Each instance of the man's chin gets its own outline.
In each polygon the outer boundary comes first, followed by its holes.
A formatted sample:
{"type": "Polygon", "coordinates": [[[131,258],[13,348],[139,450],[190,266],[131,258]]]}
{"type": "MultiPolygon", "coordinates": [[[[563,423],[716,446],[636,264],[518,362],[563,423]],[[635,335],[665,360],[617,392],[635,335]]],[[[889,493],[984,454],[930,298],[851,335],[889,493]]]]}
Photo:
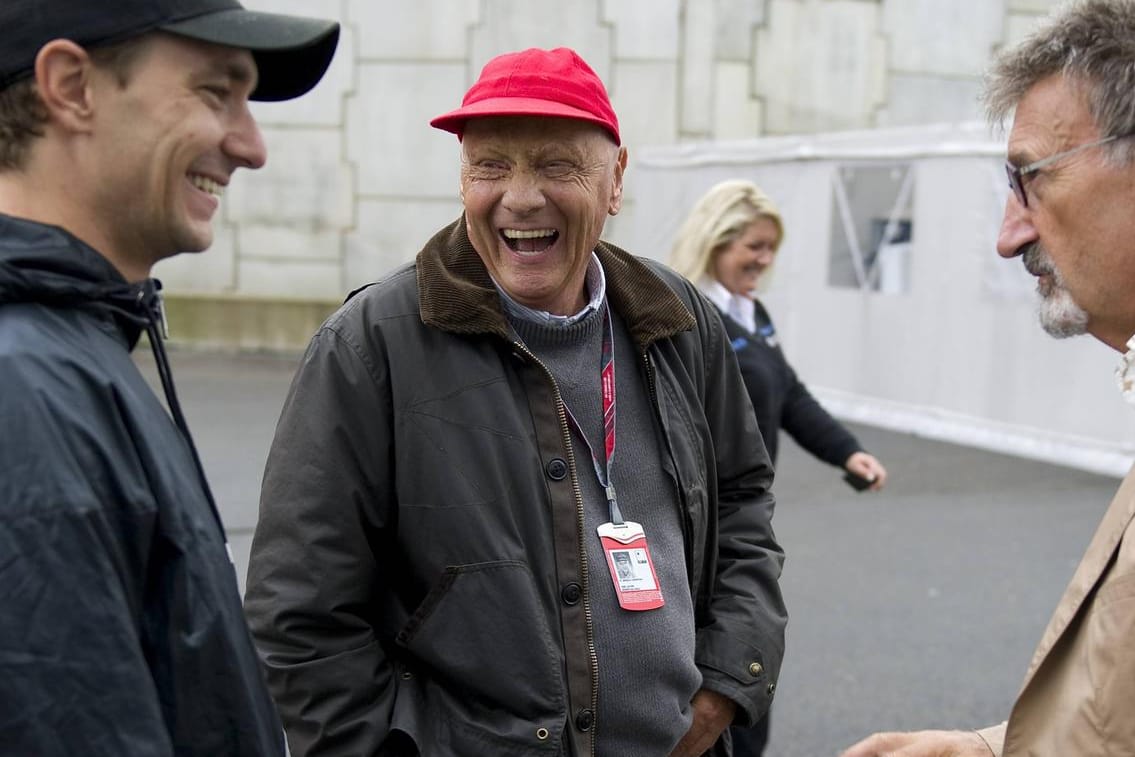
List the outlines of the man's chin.
{"type": "Polygon", "coordinates": [[[1085,334],[1087,329],[1081,328],[1074,324],[1061,323],[1056,323],[1041,319],[1041,326],[1048,335],[1057,339],[1064,339],[1085,334]]]}
{"type": "Polygon", "coordinates": [[[183,234],[181,238],[177,239],[177,251],[173,254],[188,253],[199,253],[207,250],[214,244],[214,235],[210,226],[206,229],[196,230],[192,233],[183,234]]]}
{"type": "Polygon", "coordinates": [[[1077,305],[1066,294],[1062,296],[1053,296],[1042,299],[1039,309],[1039,322],[1046,333],[1055,338],[1061,339],[1087,334],[1089,317],[1087,313],[1077,305]]]}

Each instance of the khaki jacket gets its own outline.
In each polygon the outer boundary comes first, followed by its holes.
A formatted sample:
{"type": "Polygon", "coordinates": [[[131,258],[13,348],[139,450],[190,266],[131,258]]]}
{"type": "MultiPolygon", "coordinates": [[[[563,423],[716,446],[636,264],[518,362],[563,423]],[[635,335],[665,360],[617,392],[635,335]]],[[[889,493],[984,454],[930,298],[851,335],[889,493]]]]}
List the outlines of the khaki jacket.
{"type": "Polygon", "coordinates": [[[1008,722],[979,732],[998,757],[1088,757],[1135,755],[1135,519],[1135,468],[1123,482],[1102,521],[1051,620],[1036,651],[1008,722]]]}

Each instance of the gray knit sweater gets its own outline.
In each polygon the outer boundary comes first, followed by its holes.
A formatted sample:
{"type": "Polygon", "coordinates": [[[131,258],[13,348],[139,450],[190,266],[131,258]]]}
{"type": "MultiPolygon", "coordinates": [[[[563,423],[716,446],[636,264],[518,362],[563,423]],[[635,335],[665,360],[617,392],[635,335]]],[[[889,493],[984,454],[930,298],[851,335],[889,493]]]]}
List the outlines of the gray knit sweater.
{"type": "MultiPolygon", "coordinates": [[[[584,503],[584,527],[590,571],[588,598],[592,609],[599,676],[599,706],[596,722],[597,753],[602,756],[655,757],[669,753],[691,724],[690,700],[702,682],[695,664],[695,627],[684,557],[684,547],[674,486],[660,467],[657,423],[651,414],[643,368],[621,319],[614,313],[617,431],[612,476],[624,519],[642,523],[665,601],[665,607],[644,613],[620,609],[596,529],[610,519],[608,506],[597,478],[589,448],[573,429],[574,459],[584,503]]],[[[607,315],[605,307],[570,325],[525,318],[519,308],[509,308],[509,318],[516,333],[554,375],[562,397],[602,461],[603,439],[602,400],[599,380],[603,323],[607,315]]]]}

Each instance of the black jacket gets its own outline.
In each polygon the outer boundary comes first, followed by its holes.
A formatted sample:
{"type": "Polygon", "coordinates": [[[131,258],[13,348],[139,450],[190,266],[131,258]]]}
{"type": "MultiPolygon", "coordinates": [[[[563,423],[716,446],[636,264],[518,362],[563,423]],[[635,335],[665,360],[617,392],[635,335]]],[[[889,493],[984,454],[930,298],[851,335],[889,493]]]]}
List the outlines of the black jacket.
{"type": "Polygon", "coordinates": [[[18,755],[198,755],[205,757],[284,754],[282,735],[243,620],[235,572],[191,442],[163,407],[131,360],[130,351],[145,328],[155,347],[171,410],[182,423],[157,332],[157,282],[129,285],[106,259],[62,229],[0,215],[0,753],[18,755]]]}
{"type": "Polygon", "coordinates": [[[856,438],[821,406],[798,378],[783,353],[768,312],[759,301],[754,301],[756,332],[751,333],[727,315],[722,314],[726,329],[732,342],[766,447],[774,464],[777,458],[779,429],[784,429],[800,446],[819,459],[842,468],[848,457],[862,448],[856,438]]]}
{"type": "MultiPolygon", "coordinates": [[[[317,332],[295,379],[268,459],[245,603],[295,755],[421,754],[430,757],[593,755],[593,736],[619,724],[592,722],[596,677],[588,581],[607,580],[586,564],[579,475],[592,475],[573,451],[557,387],[549,372],[511,335],[495,288],[467,236],[463,217],[436,235],[411,265],[354,296],[317,332]]],[[[601,242],[596,250],[607,277],[607,300],[625,322],[639,353],[639,372],[654,411],[660,455],[676,496],[657,505],[677,508],[685,535],[687,569],[696,617],[696,662],[708,687],[737,701],[739,722],[752,723],[766,712],[779,673],[786,618],[778,584],[783,554],[772,533],[772,473],[724,331],[712,305],[679,276],[601,242]]]]}

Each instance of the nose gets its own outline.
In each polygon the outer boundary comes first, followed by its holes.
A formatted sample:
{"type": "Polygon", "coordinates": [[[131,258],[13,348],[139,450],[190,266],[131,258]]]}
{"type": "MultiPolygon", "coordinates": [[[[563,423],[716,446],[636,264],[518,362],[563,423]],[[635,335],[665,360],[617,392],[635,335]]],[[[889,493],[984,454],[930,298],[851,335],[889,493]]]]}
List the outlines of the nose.
{"type": "Polygon", "coordinates": [[[225,139],[222,144],[222,149],[235,163],[239,167],[254,169],[260,168],[265,164],[267,157],[267,152],[262,133],[251,112],[246,104],[233,122],[225,139]]]}
{"type": "Polygon", "coordinates": [[[502,204],[508,211],[517,215],[525,215],[533,212],[543,207],[546,201],[537,178],[527,171],[515,171],[509,176],[502,200],[502,204]]]}
{"type": "Polygon", "coordinates": [[[1038,241],[1038,234],[1036,229],[1033,225],[1029,211],[1022,206],[1014,194],[1010,193],[1006,201],[1004,213],[996,245],[998,254],[1005,258],[1011,258],[1017,256],[1027,244],[1038,241]]]}

